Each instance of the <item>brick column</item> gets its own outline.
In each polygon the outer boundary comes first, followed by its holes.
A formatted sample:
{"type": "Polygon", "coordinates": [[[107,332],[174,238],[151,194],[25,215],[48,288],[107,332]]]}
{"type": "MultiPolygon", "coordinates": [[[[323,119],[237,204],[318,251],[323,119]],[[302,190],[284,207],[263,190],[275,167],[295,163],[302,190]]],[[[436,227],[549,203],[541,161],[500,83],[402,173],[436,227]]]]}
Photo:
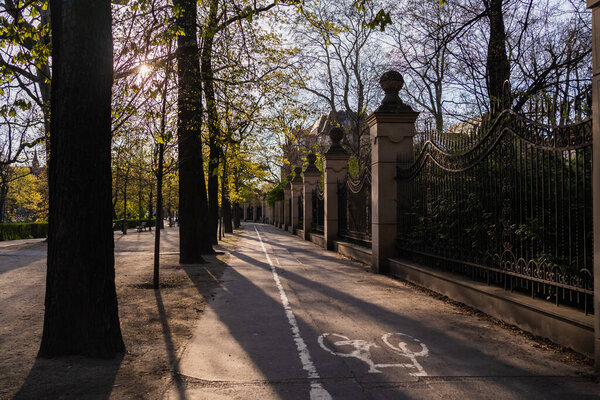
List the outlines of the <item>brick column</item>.
{"type": "Polygon", "coordinates": [[[291,232],[295,234],[297,230],[299,221],[299,208],[298,204],[300,195],[303,189],[302,170],[302,166],[296,166],[294,170],[295,175],[294,178],[291,182],[291,193],[292,205],[291,209],[292,223],[292,228],[291,232]]]}
{"type": "Polygon", "coordinates": [[[340,143],[344,135],[343,128],[333,128],[329,135],[332,143],[329,149],[324,155],[325,184],[324,199],[325,206],[324,217],[324,229],[325,247],[331,251],[338,234],[338,203],[337,184],[338,180],[346,179],[347,174],[349,154],[343,149],[340,143]]]}
{"type": "Polygon", "coordinates": [[[600,375],[600,0],[587,0],[587,7],[592,9],[592,60],[593,66],[592,97],[593,139],[592,177],[593,207],[593,238],[594,242],[593,251],[593,267],[594,289],[593,301],[595,314],[594,313],[595,349],[595,367],[596,373],[600,375]]]}
{"type": "Polygon", "coordinates": [[[390,71],[381,76],[380,83],[385,95],[381,105],[367,120],[370,130],[371,152],[372,245],[372,271],[378,273],[386,273],[389,265],[388,259],[396,254],[395,246],[397,215],[397,185],[395,180],[398,161],[408,161],[412,153],[413,143],[413,137],[415,133],[415,121],[419,113],[412,110],[410,106],[403,104],[398,94],[404,82],[402,77],[398,72],[390,71]]]}
{"type": "Polygon", "coordinates": [[[310,152],[307,156],[308,165],[303,174],[303,211],[304,213],[303,218],[304,240],[310,240],[310,235],[312,228],[313,219],[312,198],[312,192],[317,187],[320,177],[320,171],[315,167],[316,155],[310,152]]]}
{"type": "MultiPolygon", "coordinates": [[[[290,183],[286,183],[286,185],[284,189],[283,212],[283,217],[282,228],[283,230],[287,230],[288,228],[291,209],[290,211],[289,206],[289,201],[291,194],[291,185],[290,183]]],[[[291,176],[288,176],[287,182],[291,182],[291,176]]]]}

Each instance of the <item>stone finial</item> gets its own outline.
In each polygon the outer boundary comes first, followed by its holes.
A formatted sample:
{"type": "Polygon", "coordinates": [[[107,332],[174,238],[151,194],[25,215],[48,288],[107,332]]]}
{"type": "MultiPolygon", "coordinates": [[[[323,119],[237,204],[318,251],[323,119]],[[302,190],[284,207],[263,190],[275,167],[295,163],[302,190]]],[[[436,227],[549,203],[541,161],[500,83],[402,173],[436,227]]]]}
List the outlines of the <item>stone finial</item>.
{"type": "Polygon", "coordinates": [[[404,79],[400,73],[392,70],[383,74],[380,79],[380,85],[385,94],[384,98],[380,106],[375,112],[388,113],[393,113],[414,112],[414,110],[409,106],[403,103],[399,96],[399,92],[402,88],[404,84],[404,79]]]}
{"type": "Polygon", "coordinates": [[[308,163],[308,164],[304,172],[305,174],[308,173],[319,173],[319,171],[316,166],[315,164],[317,157],[314,153],[310,152],[312,153],[307,154],[306,159],[308,163]]]}
{"type": "Polygon", "coordinates": [[[343,128],[339,127],[333,127],[329,133],[329,136],[332,142],[332,146],[339,145],[344,136],[344,132],[343,128]]]}
{"type": "Polygon", "coordinates": [[[303,182],[302,181],[302,167],[300,166],[296,166],[294,169],[294,178],[292,182],[295,183],[303,182]]]}
{"type": "Polygon", "coordinates": [[[347,154],[346,150],[341,146],[341,141],[345,134],[344,129],[340,127],[335,127],[330,130],[329,136],[331,140],[331,145],[329,149],[325,154],[331,154],[336,153],[343,154],[347,154]]]}

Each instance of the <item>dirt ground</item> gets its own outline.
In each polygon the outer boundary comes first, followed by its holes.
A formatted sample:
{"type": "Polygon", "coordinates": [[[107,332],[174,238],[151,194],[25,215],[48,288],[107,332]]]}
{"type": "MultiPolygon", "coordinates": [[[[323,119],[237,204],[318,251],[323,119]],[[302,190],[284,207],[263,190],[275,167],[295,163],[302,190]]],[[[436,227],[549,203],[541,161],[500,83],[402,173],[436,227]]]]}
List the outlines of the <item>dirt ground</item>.
{"type": "MultiPolygon", "coordinates": [[[[178,228],[168,228],[163,231],[161,250],[161,290],[155,291],[151,287],[152,278],[154,233],[129,231],[127,235],[115,233],[116,280],[121,327],[127,352],[114,360],[94,360],[78,357],[70,357],[50,360],[36,359],[42,331],[44,306],[46,244],[39,241],[12,245],[5,241],[0,248],[0,399],[108,399],[154,399],[161,398],[169,383],[178,384],[176,360],[191,335],[193,327],[219,285],[219,280],[225,268],[227,255],[223,253],[206,257],[206,264],[183,266],[178,265],[178,228]]],[[[221,243],[222,248],[235,247],[236,235],[227,235],[221,243]]]]}

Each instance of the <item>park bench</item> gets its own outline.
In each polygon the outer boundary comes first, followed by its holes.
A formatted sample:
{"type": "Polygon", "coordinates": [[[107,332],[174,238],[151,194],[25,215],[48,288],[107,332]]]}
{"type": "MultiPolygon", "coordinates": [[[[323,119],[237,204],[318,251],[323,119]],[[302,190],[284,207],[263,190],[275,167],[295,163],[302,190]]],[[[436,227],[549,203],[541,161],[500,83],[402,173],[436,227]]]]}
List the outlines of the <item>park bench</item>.
{"type": "Polygon", "coordinates": [[[152,225],[152,221],[145,220],[147,221],[140,221],[140,223],[137,227],[137,232],[147,231],[146,230],[147,228],[150,232],[151,231],[152,225]]]}

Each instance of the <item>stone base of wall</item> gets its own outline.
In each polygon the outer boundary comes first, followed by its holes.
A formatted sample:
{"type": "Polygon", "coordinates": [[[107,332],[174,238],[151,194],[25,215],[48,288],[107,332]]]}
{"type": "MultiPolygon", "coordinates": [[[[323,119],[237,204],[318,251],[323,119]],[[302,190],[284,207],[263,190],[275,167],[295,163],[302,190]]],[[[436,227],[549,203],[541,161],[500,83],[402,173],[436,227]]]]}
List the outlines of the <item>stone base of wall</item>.
{"type": "Polygon", "coordinates": [[[325,240],[323,235],[315,233],[311,233],[310,236],[310,241],[311,241],[319,246],[323,248],[325,248],[325,240]]]}
{"type": "Polygon", "coordinates": [[[296,235],[300,237],[302,239],[304,239],[304,230],[302,229],[297,229],[296,231],[296,235]]]}
{"type": "Polygon", "coordinates": [[[372,261],[372,250],[369,248],[361,246],[351,243],[343,241],[335,241],[334,244],[334,250],[343,255],[354,260],[361,262],[365,264],[371,265],[372,261]]]}
{"type": "Polygon", "coordinates": [[[445,295],[452,299],[473,307],[501,320],[514,325],[535,335],[546,337],[555,342],[592,357],[594,353],[594,319],[592,315],[587,316],[579,311],[566,307],[557,307],[550,303],[523,295],[469,280],[463,277],[446,272],[425,267],[401,260],[395,259],[390,259],[390,274],[396,277],[445,295]]]}

